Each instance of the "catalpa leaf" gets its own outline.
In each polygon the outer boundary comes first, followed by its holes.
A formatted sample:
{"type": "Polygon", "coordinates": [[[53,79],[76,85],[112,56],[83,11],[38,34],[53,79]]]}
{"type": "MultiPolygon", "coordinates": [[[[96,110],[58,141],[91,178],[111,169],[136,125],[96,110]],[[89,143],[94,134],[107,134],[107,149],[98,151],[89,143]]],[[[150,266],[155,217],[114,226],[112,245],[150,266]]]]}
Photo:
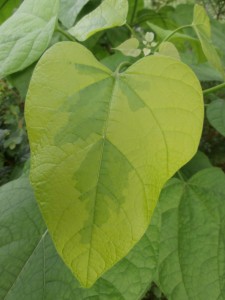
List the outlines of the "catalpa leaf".
{"type": "Polygon", "coordinates": [[[73,27],[69,31],[70,34],[74,36],[77,40],[81,41],[85,40],[97,32],[110,28],[123,25],[126,23],[126,19],[128,11],[128,4],[127,0],[104,0],[96,9],[84,17],[73,27]]]}
{"type": "Polygon", "coordinates": [[[64,42],[53,45],[40,60],[33,74],[26,103],[26,119],[32,155],[30,176],[40,208],[58,252],[83,286],[89,287],[107,270],[128,253],[133,246],[140,240],[148,226],[162,186],[175,172],[193,156],[197,149],[201,133],[203,120],[203,104],[201,87],[193,72],[184,64],[174,59],[163,56],[152,56],[141,59],[122,73],[118,70],[113,72],[97,61],[89,50],[77,43],[64,42]]]}
{"type": "Polygon", "coordinates": [[[169,299],[174,300],[180,299],[185,300],[196,299],[200,300],[211,299],[223,299],[225,288],[225,270],[224,266],[225,254],[225,241],[224,237],[225,225],[224,221],[225,217],[225,207],[224,203],[225,195],[225,176],[221,169],[209,168],[199,172],[186,182],[178,180],[172,180],[163,191],[160,198],[159,207],[162,215],[159,251],[157,277],[157,281],[162,290],[169,299]]]}
{"type": "Polygon", "coordinates": [[[72,299],[77,299],[81,300],[90,299],[95,296],[99,299],[110,300],[139,300],[142,294],[148,287],[151,281],[156,265],[156,260],[158,249],[158,228],[159,214],[155,215],[154,221],[141,240],[127,256],[101,278],[96,283],[91,289],[85,289],[81,288],[78,282],[59,257],[56,251],[43,221],[32,191],[28,178],[22,177],[0,188],[0,224],[1,232],[0,255],[0,298],[6,300],[55,299],[53,300],[72,299]]]}
{"type": "Polygon", "coordinates": [[[60,0],[59,21],[60,20],[64,26],[68,28],[72,27],[79,13],[85,5],[89,0],[60,0]]]}
{"type": "Polygon", "coordinates": [[[207,108],[207,117],[211,125],[220,133],[224,136],[225,136],[225,101],[222,99],[218,99],[212,102],[211,102],[207,108]]]}
{"type": "Polygon", "coordinates": [[[118,50],[124,54],[124,55],[129,56],[136,57],[140,55],[141,53],[141,49],[138,49],[139,43],[139,41],[135,38],[131,38],[125,41],[121,44],[115,48],[114,49],[118,50]]]}
{"type": "Polygon", "coordinates": [[[4,23],[0,27],[0,78],[23,69],[30,65],[39,58],[48,46],[54,30],[58,12],[58,0],[51,0],[47,1],[43,0],[25,0],[17,11],[4,23]]]}
{"type": "Polygon", "coordinates": [[[193,20],[192,25],[200,41],[202,48],[203,51],[209,63],[216,69],[220,71],[224,78],[224,71],[221,62],[220,57],[219,57],[211,40],[211,33],[210,22],[205,10],[201,5],[195,4],[194,9],[193,20]]]}

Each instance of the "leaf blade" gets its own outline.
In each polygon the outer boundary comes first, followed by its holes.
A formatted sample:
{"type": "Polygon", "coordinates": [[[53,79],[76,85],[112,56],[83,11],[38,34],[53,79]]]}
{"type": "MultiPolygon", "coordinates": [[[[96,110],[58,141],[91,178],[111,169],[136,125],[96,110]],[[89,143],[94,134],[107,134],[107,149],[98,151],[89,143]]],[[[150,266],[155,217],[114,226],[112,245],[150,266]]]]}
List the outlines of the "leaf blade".
{"type": "Polygon", "coordinates": [[[58,0],[52,0],[47,2],[42,0],[42,1],[33,0],[31,1],[24,1],[18,10],[4,23],[0,27],[0,77],[4,77],[10,74],[21,70],[32,64],[33,62],[37,60],[46,49],[52,36],[57,19],[58,9],[58,0]]]}
{"type": "Polygon", "coordinates": [[[166,187],[161,196],[159,205],[162,213],[162,222],[160,244],[158,271],[157,280],[159,284],[166,296],[172,299],[192,299],[197,298],[201,300],[206,298],[215,299],[223,295],[224,285],[223,275],[224,273],[223,264],[224,252],[223,237],[224,225],[222,221],[225,213],[224,209],[225,177],[222,171],[216,168],[208,168],[197,173],[185,183],[178,180],[172,182],[166,187]],[[220,260],[218,269],[218,256],[220,260]]]}
{"type": "Polygon", "coordinates": [[[85,40],[94,34],[105,29],[124,25],[126,21],[126,17],[128,12],[128,4],[127,0],[104,0],[101,5],[93,11],[84,17],[73,27],[69,31],[70,34],[80,41],[84,41],[85,40]]]}
{"type": "Polygon", "coordinates": [[[89,0],[76,1],[72,0],[68,1],[69,0],[61,0],[60,3],[59,19],[65,27],[69,28],[72,27],[79,13],[85,5],[89,0]]]}
{"type": "Polygon", "coordinates": [[[207,117],[211,125],[220,133],[224,136],[225,136],[225,101],[222,99],[219,99],[212,101],[207,108],[207,117]]]}
{"type": "Polygon", "coordinates": [[[157,252],[157,226],[158,220],[156,215],[155,221],[137,246],[133,249],[129,255],[101,278],[98,281],[91,289],[86,290],[82,288],[69,270],[64,264],[58,255],[48,233],[46,233],[46,227],[43,221],[27,177],[21,177],[15,181],[11,182],[0,188],[0,213],[1,234],[0,257],[1,264],[0,291],[1,298],[6,300],[52,299],[60,300],[65,298],[74,299],[78,297],[80,299],[86,299],[97,295],[107,300],[114,299],[137,300],[142,292],[148,287],[154,272],[156,264],[155,252],[157,252]],[[124,272],[126,272],[126,278],[124,278],[124,272]],[[1,242],[7,241],[6,245],[1,242]],[[8,228],[4,232],[3,228],[8,228]]]}
{"type": "Polygon", "coordinates": [[[79,44],[64,41],[55,45],[43,56],[33,76],[26,104],[26,117],[32,153],[31,179],[41,210],[57,248],[66,263],[84,286],[90,286],[102,274],[128,253],[141,237],[147,228],[161,189],[166,180],[193,155],[197,148],[202,126],[203,112],[202,94],[200,86],[194,74],[183,64],[168,57],[146,57],[135,64],[123,73],[113,73],[98,62],[89,51],[79,44]],[[181,145],[175,145],[174,140],[181,138],[181,145]],[[76,78],[76,85],[66,78],[76,78]],[[182,123],[182,133],[175,130],[182,123]],[[149,86],[152,94],[151,102],[149,95],[149,86]],[[181,108],[181,117],[176,111],[181,108]],[[48,102],[43,96],[48,94],[48,102]],[[189,123],[194,123],[195,127],[190,127],[189,123]],[[177,91],[177,82],[181,83],[177,91]],[[187,125],[183,120],[188,120],[187,125]],[[164,72],[164,78],[160,75],[164,72]]]}
{"type": "Polygon", "coordinates": [[[195,4],[194,8],[193,19],[192,25],[200,41],[202,48],[203,51],[209,63],[216,69],[224,76],[224,72],[222,64],[219,56],[215,49],[211,40],[211,35],[210,22],[205,10],[201,5],[195,4]]]}

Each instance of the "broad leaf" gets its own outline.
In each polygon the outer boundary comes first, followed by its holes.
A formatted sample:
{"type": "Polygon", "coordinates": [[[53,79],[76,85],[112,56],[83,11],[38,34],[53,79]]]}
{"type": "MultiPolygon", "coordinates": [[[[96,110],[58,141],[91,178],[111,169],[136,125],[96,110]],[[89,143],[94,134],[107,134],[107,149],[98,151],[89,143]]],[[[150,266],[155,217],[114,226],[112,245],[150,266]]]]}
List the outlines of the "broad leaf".
{"type": "Polygon", "coordinates": [[[32,65],[22,71],[15,73],[12,74],[7,77],[7,79],[12,85],[14,87],[19,91],[21,97],[25,99],[28,89],[30,81],[33,71],[35,67],[35,64],[32,65]]]}
{"type": "Polygon", "coordinates": [[[65,27],[69,28],[73,26],[79,13],[85,5],[89,0],[60,0],[60,5],[59,18],[62,23],[65,27]]]}
{"type": "Polygon", "coordinates": [[[139,45],[139,43],[138,39],[134,38],[131,38],[125,41],[121,44],[115,48],[114,49],[118,50],[124,54],[124,55],[129,56],[136,57],[140,55],[141,53],[141,49],[138,49],[139,45]]]}
{"type": "Polygon", "coordinates": [[[225,136],[225,101],[222,99],[218,99],[212,102],[211,102],[207,108],[207,117],[211,125],[219,132],[224,136],[225,136]]]}
{"type": "Polygon", "coordinates": [[[85,40],[97,32],[110,28],[123,25],[126,23],[126,19],[128,11],[128,4],[127,0],[104,0],[96,9],[87,15],[82,18],[74,27],[69,30],[69,33],[74,36],[77,40],[81,41],[85,40]]]}
{"type": "Polygon", "coordinates": [[[130,253],[129,255],[116,265],[113,269],[108,272],[89,290],[82,289],[72,274],[58,256],[44,225],[31,188],[27,178],[21,178],[17,180],[9,183],[0,189],[0,223],[1,233],[0,256],[1,273],[0,280],[0,298],[7,300],[28,300],[32,299],[37,300],[43,299],[48,300],[77,299],[82,300],[95,298],[107,300],[139,300],[143,292],[149,287],[156,264],[156,260],[158,233],[158,216],[155,214],[154,222],[141,240],[130,253]]]}
{"type": "Polygon", "coordinates": [[[201,5],[195,4],[194,9],[193,20],[192,25],[201,43],[202,49],[207,59],[211,65],[215,68],[220,71],[224,78],[224,71],[219,57],[211,40],[211,35],[210,22],[205,10],[201,5]]]}
{"type": "Polygon", "coordinates": [[[70,42],[63,42],[55,45],[41,58],[33,74],[26,103],[26,119],[32,154],[31,179],[39,205],[57,249],[62,258],[84,286],[91,286],[99,276],[127,254],[142,236],[148,226],[162,186],[175,172],[193,156],[197,149],[202,129],[203,115],[203,104],[201,87],[193,72],[184,64],[174,59],[163,56],[151,56],[143,58],[121,74],[118,70],[113,72],[98,62],[88,50],[79,44],[70,42]]]}
{"type": "MultiPolygon", "coordinates": [[[[223,79],[222,75],[219,71],[214,68],[207,62],[200,64],[196,64],[188,63],[188,59],[187,62],[189,66],[190,66],[197,76],[200,81],[223,81],[223,79]]],[[[182,61],[185,61],[188,54],[190,58],[190,53],[185,54],[186,57],[184,57],[181,53],[182,59],[182,61]]]]}
{"type": "Polygon", "coordinates": [[[47,48],[52,36],[57,18],[58,8],[58,0],[25,0],[13,16],[0,26],[0,77],[2,77],[21,70],[35,62],[47,48]]]}
{"type": "Polygon", "coordinates": [[[2,24],[5,20],[11,16],[16,9],[17,9],[21,2],[21,0],[1,0],[0,3],[0,24],[2,24]]]}
{"type": "Polygon", "coordinates": [[[225,225],[224,221],[225,215],[225,175],[221,170],[214,168],[210,168],[202,171],[193,176],[188,182],[173,181],[164,189],[160,198],[160,208],[162,215],[162,219],[158,271],[158,283],[167,297],[172,300],[180,299],[185,300],[196,299],[200,300],[211,299],[222,299],[225,291],[225,270],[224,265],[225,255],[225,241],[224,237],[225,225]]]}
{"type": "Polygon", "coordinates": [[[183,177],[188,179],[190,178],[196,173],[204,169],[212,167],[212,165],[208,157],[203,153],[204,152],[198,151],[194,157],[183,167],[182,168],[180,171],[181,172],[183,177]]]}
{"type": "MultiPolygon", "coordinates": [[[[13,290],[18,284],[17,280],[23,276],[24,269],[28,268],[30,263],[30,258],[36,257],[35,252],[38,246],[42,246],[42,242],[46,231],[46,228],[40,214],[36,207],[32,190],[27,178],[21,178],[0,188],[0,234],[1,238],[0,249],[0,271],[0,299],[23,299],[23,297],[13,298],[14,295],[13,290]]],[[[40,286],[41,280],[38,280],[36,284],[40,286]]],[[[39,260],[39,264],[41,264],[41,260],[39,260]]],[[[35,282],[35,275],[33,279],[35,282]]]]}

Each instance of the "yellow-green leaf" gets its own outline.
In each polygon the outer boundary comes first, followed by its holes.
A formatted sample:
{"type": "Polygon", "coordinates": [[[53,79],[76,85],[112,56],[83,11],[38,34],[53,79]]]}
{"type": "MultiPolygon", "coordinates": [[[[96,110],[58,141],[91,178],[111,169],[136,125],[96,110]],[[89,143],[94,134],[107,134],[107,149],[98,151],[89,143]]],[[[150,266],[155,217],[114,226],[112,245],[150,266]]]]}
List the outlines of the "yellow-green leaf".
{"type": "Polygon", "coordinates": [[[141,49],[138,49],[139,45],[139,41],[135,38],[130,38],[115,48],[117,50],[118,50],[124,54],[124,55],[129,56],[136,57],[140,55],[141,53],[141,49]]]}
{"type": "Polygon", "coordinates": [[[207,59],[211,65],[215,68],[220,71],[224,78],[224,71],[221,62],[220,58],[217,53],[211,39],[211,31],[209,18],[206,13],[205,9],[201,6],[197,4],[194,7],[193,20],[192,25],[200,41],[202,48],[203,51],[207,59]]]}
{"type": "Polygon", "coordinates": [[[194,73],[184,64],[172,58],[163,56],[149,56],[140,60],[123,72],[112,72],[96,60],[89,50],[79,44],[70,42],[64,42],[56,44],[43,55],[33,74],[26,103],[26,119],[31,148],[31,180],[40,208],[58,252],[83,286],[89,287],[107,270],[128,253],[143,235],[148,226],[162,186],[173,174],[193,156],[198,147],[203,121],[203,104],[201,87],[194,73]]]}
{"type": "Polygon", "coordinates": [[[158,53],[161,55],[169,56],[170,57],[174,58],[178,60],[180,60],[180,56],[178,51],[176,47],[175,47],[173,43],[169,42],[164,42],[160,44],[158,53]]]}
{"type": "Polygon", "coordinates": [[[123,25],[126,23],[126,19],[128,11],[128,4],[127,0],[105,0],[93,11],[84,17],[73,27],[69,31],[70,34],[74,36],[77,40],[81,41],[85,40],[97,32],[110,28],[123,25]]]}

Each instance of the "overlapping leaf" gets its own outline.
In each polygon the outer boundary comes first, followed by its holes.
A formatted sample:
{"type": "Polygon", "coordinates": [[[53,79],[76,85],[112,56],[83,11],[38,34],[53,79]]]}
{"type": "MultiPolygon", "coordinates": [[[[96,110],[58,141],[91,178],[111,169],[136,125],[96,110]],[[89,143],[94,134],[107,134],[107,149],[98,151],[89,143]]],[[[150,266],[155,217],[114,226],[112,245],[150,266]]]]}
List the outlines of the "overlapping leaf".
{"type": "Polygon", "coordinates": [[[180,299],[184,300],[195,299],[201,300],[210,299],[223,299],[225,287],[225,282],[224,277],[225,271],[224,258],[225,260],[224,233],[225,227],[224,223],[225,213],[225,207],[224,203],[225,195],[225,178],[224,174],[220,169],[212,168],[203,170],[196,174],[188,182],[182,182],[178,180],[172,181],[164,190],[160,199],[160,207],[162,214],[162,221],[159,251],[158,281],[163,291],[169,299],[174,300],[180,299]]]}
{"type": "Polygon", "coordinates": [[[159,52],[157,52],[161,55],[164,55],[175,58],[175,59],[180,60],[180,56],[178,51],[176,47],[175,47],[173,43],[169,42],[164,42],[160,44],[159,48],[159,52]]]}
{"type": "Polygon", "coordinates": [[[135,38],[131,38],[125,41],[114,49],[118,50],[124,54],[124,55],[129,56],[136,57],[140,55],[141,53],[141,49],[138,49],[139,45],[139,41],[135,38]]]}
{"type": "Polygon", "coordinates": [[[81,300],[90,299],[93,297],[106,300],[138,300],[149,285],[156,265],[156,260],[158,233],[157,214],[155,217],[155,222],[149,228],[145,235],[131,253],[101,278],[98,281],[91,289],[87,290],[81,288],[79,284],[71,273],[58,256],[56,251],[48,234],[35,200],[28,178],[25,177],[9,183],[0,189],[0,224],[1,232],[0,255],[0,298],[7,300],[27,300],[34,299],[57,300],[68,299],[73,300],[77,299],[81,300]]]}
{"type": "Polygon", "coordinates": [[[59,18],[62,23],[65,27],[69,28],[73,26],[76,19],[78,15],[81,10],[89,0],[60,0],[60,5],[59,18]]]}
{"type": "Polygon", "coordinates": [[[30,65],[39,58],[48,46],[54,30],[58,12],[58,0],[25,0],[17,11],[4,23],[0,27],[0,78],[23,69],[30,65]]]}
{"type": "Polygon", "coordinates": [[[87,49],[77,43],[63,42],[55,45],[42,57],[33,75],[26,103],[26,118],[32,154],[31,180],[42,212],[59,254],[84,286],[91,286],[96,279],[128,253],[144,233],[149,223],[161,189],[166,180],[193,156],[198,146],[203,120],[203,106],[201,89],[198,81],[193,73],[187,66],[172,58],[161,56],[153,56],[142,59],[122,73],[118,71],[112,73],[109,69],[100,64],[87,49]]]}
{"type": "Polygon", "coordinates": [[[224,136],[225,136],[225,101],[222,99],[218,99],[213,101],[212,101],[208,107],[207,108],[207,117],[211,125],[219,132],[224,136]]]}
{"type": "Polygon", "coordinates": [[[211,35],[210,22],[205,10],[202,6],[195,4],[194,9],[193,20],[192,25],[201,43],[202,49],[207,59],[211,65],[215,68],[220,71],[224,78],[224,71],[219,57],[211,40],[211,35]]]}
{"type": "Polygon", "coordinates": [[[104,0],[96,9],[84,17],[73,27],[69,31],[70,34],[74,36],[77,40],[81,41],[85,40],[97,32],[106,29],[114,27],[123,25],[126,23],[126,19],[128,11],[128,4],[127,0],[104,0]]]}

